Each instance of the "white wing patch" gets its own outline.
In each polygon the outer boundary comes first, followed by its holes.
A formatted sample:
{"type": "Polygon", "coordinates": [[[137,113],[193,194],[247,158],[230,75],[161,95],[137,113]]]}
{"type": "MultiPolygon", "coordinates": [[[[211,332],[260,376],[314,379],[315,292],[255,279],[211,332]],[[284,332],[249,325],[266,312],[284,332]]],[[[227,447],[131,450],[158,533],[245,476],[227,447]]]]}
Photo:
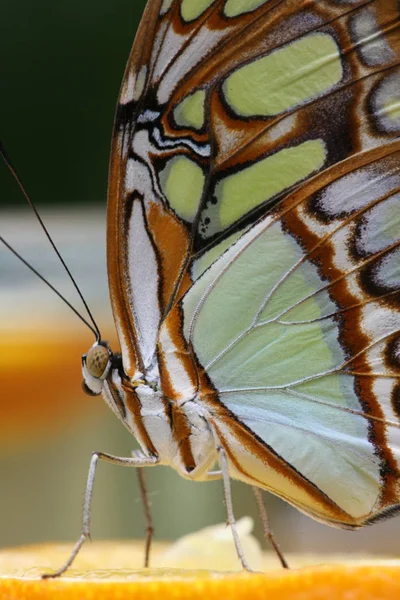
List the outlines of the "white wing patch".
{"type": "Polygon", "coordinates": [[[383,65],[389,62],[395,58],[394,53],[385,39],[383,32],[381,31],[377,22],[375,10],[368,7],[355,15],[351,23],[353,34],[361,57],[364,63],[369,66],[374,66],[383,65]]]}
{"type": "Polygon", "coordinates": [[[380,173],[379,168],[368,166],[351,173],[339,179],[331,184],[323,194],[320,200],[321,209],[330,217],[340,219],[343,214],[349,215],[373,202],[400,185],[400,175],[397,168],[397,173],[385,171],[380,173]]]}
{"type": "Polygon", "coordinates": [[[134,200],[130,222],[128,245],[129,295],[129,300],[140,342],[141,351],[145,367],[149,367],[154,357],[160,319],[160,310],[158,300],[158,272],[155,252],[146,228],[142,204],[140,200],[134,200]]]}

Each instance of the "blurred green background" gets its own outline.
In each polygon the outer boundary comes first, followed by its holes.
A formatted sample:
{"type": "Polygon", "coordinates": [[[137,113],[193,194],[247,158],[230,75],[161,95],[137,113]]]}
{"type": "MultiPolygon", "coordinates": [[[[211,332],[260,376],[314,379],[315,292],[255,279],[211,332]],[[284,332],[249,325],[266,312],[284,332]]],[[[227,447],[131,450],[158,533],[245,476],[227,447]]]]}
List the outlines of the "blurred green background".
{"type": "MultiPolygon", "coordinates": [[[[47,0],[3,0],[0,5],[1,107],[1,137],[37,204],[58,203],[103,203],[106,191],[109,146],[114,112],[118,91],[135,31],[145,4],[145,0],[70,0],[66,2],[54,2],[47,0]]],[[[1,190],[2,203],[22,202],[8,178],[1,190]]]]}
{"type": "MultiPolygon", "coordinates": [[[[1,103],[1,138],[33,200],[40,208],[92,307],[107,330],[112,329],[107,297],[104,218],[109,150],[114,110],[125,65],[145,0],[72,0],[60,3],[47,0],[3,0],[0,7],[1,103]]],[[[8,440],[0,446],[0,546],[51,540],[75,540],[79,534],[81,509],[88,465],[93,449],[127,456],[136,444],[100,399],[87,399],[79,389],[80,354],[92,344],[91,337],[62,304],[4,249],[0,247],[0,324],[7,335],[0,342],[3,380],[8,379],[10,361],[17,374],[6,386],[0,379],[0,437],[8,440]],[[59,352],[75,334],[78,339],[76,355],[70,359],[76,366],[76,387],[69,391],[69,371],[55,377],[46,356],[41,357],[42,326],[55,337],[53,354],[59,352]],[[26,366],[26,356],[17,349],[27,341],[35,345],[41,378],[33,380],[26,366]],[[31,406],[33,418],[26,424],[26,405],[36,396],[43,396],[43,413],[31,406]],[[19,417],[10,436],[8,415],[11,406],[19,417]],[[61,404],[54,424],[48,417],[55,402],[61,404]],[[59,393],[67,388],[67,400],[59,393]]],[[[148,469],[148,485],[151,495],[157,538],[170,538],[225,519],[221,483],[198,484],[184,481],[169,468],[148,469]]],[[[267,497],[272,525],[284,550],[332,552],[346,550],[388,553],[399,553],[400,518],[357,533],[341,532],[318,524],[271,496],[267,497]]],[[[92,534],[95,539],[142,537],[144,526],[135,473],[114,466],[100,464],[94,493],[92,534]]],[[[1,233],[34,262],[38,269],[78,304],[75,296],[7,169],[0,165],[1,233]]],[[[250,489],[236,482],[233,487],[236,516],[257,514],[250,489]]]]}

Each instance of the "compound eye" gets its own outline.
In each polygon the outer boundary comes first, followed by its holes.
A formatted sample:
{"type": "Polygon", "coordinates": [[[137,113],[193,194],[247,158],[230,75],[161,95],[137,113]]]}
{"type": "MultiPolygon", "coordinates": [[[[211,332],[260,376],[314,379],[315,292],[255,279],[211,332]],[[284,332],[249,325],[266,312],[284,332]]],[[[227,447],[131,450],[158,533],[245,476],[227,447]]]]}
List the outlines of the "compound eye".
{"type": "Polygon", "coordinates": [[[89,374],[96,378],[101,378],[105,371],[109,362],[109,351],[105,346],[101,345],[98,345],[91,347],[86,356],[86,366],[89,374]]]}
{"type": "Polygon", "coordinates": [[[99,396],[101,393],[102,392],[95,393],[97,392],[93,392],[87,385],[85,381],[82,381],[82,389],[86,395],[93,397],[99,396]]]}

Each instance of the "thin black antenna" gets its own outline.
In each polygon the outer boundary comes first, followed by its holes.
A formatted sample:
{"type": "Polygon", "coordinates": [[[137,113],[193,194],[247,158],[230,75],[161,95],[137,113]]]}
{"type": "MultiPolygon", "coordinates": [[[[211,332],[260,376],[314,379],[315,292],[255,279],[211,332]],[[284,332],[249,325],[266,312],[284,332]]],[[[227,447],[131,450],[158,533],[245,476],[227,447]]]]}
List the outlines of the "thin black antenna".
{"type": "Polygon", "coordinates": [[[78,311],[52,284],[47,280],[29,263],[2,237],[0,235],[0,241],[26,266],[50,288],[79,318],[93,333],[99,342],[99,333],[78,311]]]}
{"type": "MultiPolygon", "coordinates": [[[[3,159],[13,176],[27,201],[34,213],[46,236],[56,254],[68,275],[84,306],[88,314],[93,325],[94,329],[89,325],[90,328],[95,334],[97,341],[100,341],[101,337],[100,331],[89,307],[67,265],[52,239],[37,209],[31,200],[23,185],[4,148],[2,143],[0,141],[0,153],[3,159]]],[[[34,272],[62,298],[87,325],[88,323],[82,317],[61,294],[57,292],[53,286],[32,267],[5,242],[3,238],[0,238],[3,243],[29,268],[34,272]]]]}

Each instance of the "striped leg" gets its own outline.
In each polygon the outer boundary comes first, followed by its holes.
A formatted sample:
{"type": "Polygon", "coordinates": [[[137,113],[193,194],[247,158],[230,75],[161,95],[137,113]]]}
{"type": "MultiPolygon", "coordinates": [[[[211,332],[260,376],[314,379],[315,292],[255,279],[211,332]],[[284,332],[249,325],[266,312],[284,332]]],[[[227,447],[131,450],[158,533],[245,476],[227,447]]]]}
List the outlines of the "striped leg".
{"type": "Polygon", "coordinates": [[[217,471],[211,471],[207,473],[207,479],[206,477],[205,481],[212,481],[221,480],[223,477],[222,469],[217,471]]]}
{"type": "Polygon", "coordinates": [[[142,503],[146,525],[145,555],[144,556],[144,567],[148,568],[149,566],[151,547],[154,530],[151,512],[149,497],[144,474],[144,468],[140,466],[137,470],[138,479],[141,496],[142,503]]]}
{"type": "Polygon", "coordinates": [[[271,529],[270,528],[268,515],[263,501],[261,489],[255,486],[252,486],[253,491],[255,496],[259,512],[260,518],[262,523],[264,536],[265,540],[269,542],[272,546],[280,561],[283,568],[289,569],[289,566],[279,546],[271,529]]]}
{"type": "Polygon", "coordinates": [[[237,530],[233,509],[231,489],[229,470],[225,451],[222,446],[218,445],[217,449],[219,454],[219,459],[223,482],[228,522],[231,528],[232,533],[238,557],[240,560],[243,568],[248,571],[252,571],[245,558],[237,530]]]}
{"type": "Polygon", "coordinates": [[[90,464],[86,488],[83,515],[83,519],[81,535],[68,559],[62,567],[53,573],[47,573],[42,576],[44,578],[55,578],[61,576],[72,564],[84,543],[90,536],[90,516],[92,496],[96,470],[99,459],[115,464],[128,467],[140,467],[153,466],[158,463],[158,458],[137,454],[133,458],[119,457],[99,452],[95,452],[92,456],[90,464]]]}

